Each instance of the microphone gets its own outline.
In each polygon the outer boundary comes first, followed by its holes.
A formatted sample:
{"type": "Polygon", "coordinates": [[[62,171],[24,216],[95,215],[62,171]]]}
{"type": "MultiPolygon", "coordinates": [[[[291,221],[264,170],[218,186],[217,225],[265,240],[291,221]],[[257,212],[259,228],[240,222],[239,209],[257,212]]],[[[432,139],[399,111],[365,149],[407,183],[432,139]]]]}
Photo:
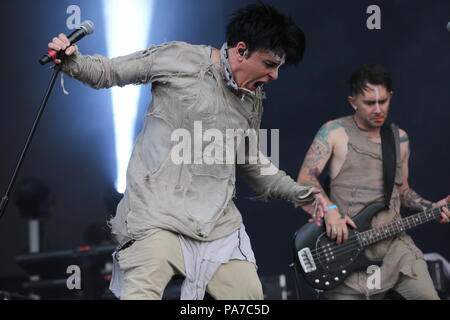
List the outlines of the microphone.
{"type": "Polygon", "coordinates": [[[447,25],[447,29],[450,33],[450,22],[449,21],[447,25]]]}
{"type": "MultiPolygon", "coordinates": [[[[81,24],[80,28],[76,30],[68,36],[71,45],[77,42],[83,38],[84,36],[89,35],[93,33],[95,29],[94,23],[92,21],[86,20],[81,24]]],[[[43,55],[39,61],[40,65],[44,65],[48,63],[57,58],[60,51],[56,51],[52,49],[51,49],[47,51],[47,53],[43,55]]]]}

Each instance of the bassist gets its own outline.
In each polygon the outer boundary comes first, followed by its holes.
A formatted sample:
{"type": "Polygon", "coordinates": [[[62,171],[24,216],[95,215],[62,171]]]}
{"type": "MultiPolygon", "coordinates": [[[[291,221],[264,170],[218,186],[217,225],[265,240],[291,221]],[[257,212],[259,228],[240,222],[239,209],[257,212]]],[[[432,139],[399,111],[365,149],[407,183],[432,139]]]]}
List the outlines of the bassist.
{"type": "MultiPolygon", "coordinates": [[[[317,179],[327,165],[329,169],[330,185],[329,209],[325,217],[326,235],[340,244],[348,240],[348,227],[357,227],[351,218],[372,202],[383,202],[385,194],[384,190],[383,167],[380,129],[386,121],[392,96],[390,75],[379,65],[366,65],[352,73],[349,82],[353,94],[347,99],[355,111],[353,115],[330,121],[324,124],[317,134],[304,160],[297,183],[323,188],[317,179]]],[[[384,259],[380,270],[381,284],[378,288],[369,288],[366,281],[371,274],[363,270],[354,273],[348,277],[342,285],[326,292],[327,299],[382,299],[389,289],[393,289],[407,299],[439,299],[434,287],[421,251],[415,245],[412,239],[404,232],[374,244],[364,250],[367,257],[373,259],[384,259]]],[[[394,167],[393,190],[387,209],[379,212],[372,220],[372,227],[375,228],[401,218],[400,213],[401,206],[416,212],[443,205],[450,202],[450,196],[435,203],[424,199],[408,186],[408,160],[410,155],[408,134],[403,130],[392,125],[395,143],[396,163],[394,167]]],[[[448,224],[450,215],[448,208],[443,208],[439,222],[448,224]]],[[[311,212],[311,207],[305,206],[305,211],[311,212]]]]}

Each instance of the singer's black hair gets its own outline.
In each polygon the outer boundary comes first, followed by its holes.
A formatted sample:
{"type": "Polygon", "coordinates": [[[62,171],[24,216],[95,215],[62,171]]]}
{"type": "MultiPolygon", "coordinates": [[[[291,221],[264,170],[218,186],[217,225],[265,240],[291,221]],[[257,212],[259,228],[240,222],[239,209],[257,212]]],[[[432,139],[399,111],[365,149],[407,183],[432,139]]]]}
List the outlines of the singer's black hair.
{"type": "Polygon", "coordinates": [[[302,60],[305,48],[305,36],[303,31],[293,22],[292,18],[261,2],[257,2],[242,8],[234,12],[227,28],[226,34],[228,47],[235,47],[239,41],[244,41],[250,54],[257,50],[269,50],[280,56],[285,55],[285,65],[296,64],[302,60]]]}
{"type": "Polygon", "coordinates": [[[389,73],[381,65],[371,64],[366,64],[351,73],[348,83],[350,87],[352,95],[356,95],[362,93],[369,83],[373,85],[384,85],[389,92],[391,91],[392,83],[389,73]]]}

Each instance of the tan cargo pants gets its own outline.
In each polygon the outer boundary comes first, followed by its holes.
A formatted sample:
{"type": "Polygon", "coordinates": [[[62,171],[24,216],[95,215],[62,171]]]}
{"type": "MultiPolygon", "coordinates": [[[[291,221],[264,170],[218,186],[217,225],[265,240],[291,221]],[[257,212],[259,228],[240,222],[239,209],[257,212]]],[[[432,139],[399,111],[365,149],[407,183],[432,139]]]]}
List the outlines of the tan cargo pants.
{"type": "MultiPolygon", "coordinates": [[[[165,288],[174,275],[180,275],[185,276],[185,270],[182,252],[178,236],[171,232],[162,230],[144,239],[136,241],[129,247],[117,253],[117,257],[120,267],[124,272],[124,282],[121,294],[121,300],[161,299],[165,288]]],[[[241,260],[230,260],[227,264],[222,264],[208,284],[206,290],[215,300],[228,300],[263,299],[262,286],[253,263],[241,260]]]]}
{"type": "MultiPolygon", "coordinates": [[[[414,270],[417,275],[417,280],[404,275],[401,275],[398,282],[393,289],[404,298],[408,300],[438,300],[440,299],[435,289],[425,261],[421,259],[415,261],[413,266],[414,270]]],[[[348,293],[340,293],[329,292],[324,295],[329,299],[334,300],[363,300],[367,299],[365,295],[360,294],[352,289],[346,286],[348,293]]],[[[381,300],[385,298],[386,293],[381,293],[370,296],[370,300],[381,300]]]]}

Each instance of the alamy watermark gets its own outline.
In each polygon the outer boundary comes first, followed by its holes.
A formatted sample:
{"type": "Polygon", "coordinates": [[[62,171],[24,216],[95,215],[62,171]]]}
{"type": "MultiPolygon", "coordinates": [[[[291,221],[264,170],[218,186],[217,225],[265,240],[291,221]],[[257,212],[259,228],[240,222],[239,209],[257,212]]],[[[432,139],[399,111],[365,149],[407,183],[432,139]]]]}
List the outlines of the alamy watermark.
{"type": "Polygon", "coordinates": [[[366,286],[367,285],[368,290],[381,289],[381,270],[379,266],[375,265],[370,265],[367,269],[366,273],[371,275],[367,278],[366,286]]]}
{"type": "Polygon", "coordinates": [[[371,5],[367,8],[366,13],[368,14],[372,14],[367,18],[366,25],[369,30],[380,30],[381,28],[381,10],[379,6],[377,5],[371,5]]]}
{"type": "Polygon", "coordinates": [[[69,30],[72,30],[80,28],[81,22],[81,10],[79,6],[77,5],[71,5],[67,7],[66,12],[66,13],[70,15],[66,20],[66,25],[69,30]]]}
{"type": "Polygon", "coordinates": [[[182,128],[176,129],[171,133],[171,142],[178,142],[172,147],[171,154],[171,159],[174,164],[204,164],[208,165],[219,164],[261,164],[261,175],[272,175],[278,173],[279,159],[279,129],[272,129],[270,132],[271,137],[270,142],[270,157],[267,156],[268,142],[268,131],[264,129],[257,130],[253,129],[226,129],[225,134],[219,129],[211,128],[203,131],[203,125],[202,121],[194,121],[194,126],[193,135],[186,129],[182,128]]]}
{"type": "Polygon", "coordinates": [[[67,278],[66,283],[66,285],[69,290],[71,290],[75,289],[80,290],[81,288],[81,270],[79,266],[77,265],[71,265],[67,267],[66,273],[71,275],[67,278]]]}

